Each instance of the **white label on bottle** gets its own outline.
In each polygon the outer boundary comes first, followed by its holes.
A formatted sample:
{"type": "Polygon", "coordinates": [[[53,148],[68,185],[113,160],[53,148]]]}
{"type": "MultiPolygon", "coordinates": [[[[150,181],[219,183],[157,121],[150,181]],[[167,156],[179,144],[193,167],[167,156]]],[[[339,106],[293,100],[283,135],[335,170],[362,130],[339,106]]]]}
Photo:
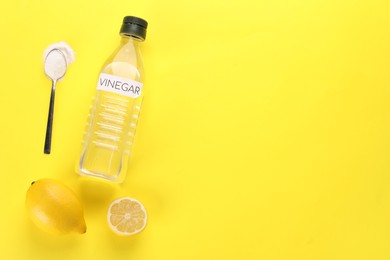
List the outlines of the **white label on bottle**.
{"type": "Polygon", "coordinates": [[[120,77],[108,74],[102,73],[101,72],[97,85],[97,89],[100,90],[111,92],[127,96],[132,98],[136,98],[141,95],[142,88],[143,84],[139,82],[133,80],[120,77]]]}

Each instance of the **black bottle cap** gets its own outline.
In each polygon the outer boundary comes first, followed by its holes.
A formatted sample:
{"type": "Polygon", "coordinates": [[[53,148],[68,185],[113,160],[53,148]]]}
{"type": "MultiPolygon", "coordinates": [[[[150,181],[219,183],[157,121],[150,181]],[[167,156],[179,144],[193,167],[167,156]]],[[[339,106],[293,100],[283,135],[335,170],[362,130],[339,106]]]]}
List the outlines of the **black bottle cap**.
{"type": "Polygon", "coordinates": [[[136,37],[143,41],[145,40],[146,36],[146,31],[148,24],[146,20],[137,17],[131,16],[127,16],[125,17],[124,17],[122,26],[120,30],[120,35],[124,35],[136,37]]]}

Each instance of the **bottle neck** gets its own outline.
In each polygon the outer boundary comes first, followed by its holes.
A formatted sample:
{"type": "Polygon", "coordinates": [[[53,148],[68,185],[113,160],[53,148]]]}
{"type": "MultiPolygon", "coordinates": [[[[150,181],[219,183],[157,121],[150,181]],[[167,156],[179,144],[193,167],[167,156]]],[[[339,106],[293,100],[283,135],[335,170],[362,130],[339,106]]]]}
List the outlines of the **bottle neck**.
{"type": "Polygon", "coordinates": [[[138,46],[141,44],[142,40],[134,36],[128,35],[123,35],[122,33],[121,38],[121,43],[124,44],[132,44],[138,46]]]}

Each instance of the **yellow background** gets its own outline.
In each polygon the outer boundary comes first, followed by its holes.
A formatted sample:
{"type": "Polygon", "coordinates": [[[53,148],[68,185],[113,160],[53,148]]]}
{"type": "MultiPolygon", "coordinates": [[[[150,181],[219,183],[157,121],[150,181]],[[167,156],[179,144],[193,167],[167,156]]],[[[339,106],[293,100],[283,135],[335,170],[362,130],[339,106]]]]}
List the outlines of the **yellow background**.
{"type": "Polygon", "coordinates": [[[281,259],[296,260],[332,259],[375,260],[390,259],[390,75],[390,5],[388,1],[320,0],[198,1],[132,1],[126,0],[98,1],[15,0],[2,2],[0,13],[1,34],[0,141],[1,204],[0,239],[0,259],[281,259]],[[142,47],[146,72],[145,97],[131,162],[125,184],[112,185],[79,178],[74,169],[83,129],[101,65],[119,43],[118,32],[124,15],[137,15],[149,21],[148,38],[142,47]],[[32,224],[25,212],[24,197],[31,181],[46,177],[61,180],[72,188],[83,200],[88,228],[87,234],[55,237],[43,233],[32,224]],[[64,40],[76,50],[76,62],[69,67],[64,81],[57,85],[52,154],[44,156],[43,149],[51,82],[43,73],[42,53],[48,44],[64,40]],[[110,202],[121,196],[131,196],[143,202],[149,213],[149,224],[142,234],[128,238],[115,236],[106,225],[106,210],[110,202]]]}

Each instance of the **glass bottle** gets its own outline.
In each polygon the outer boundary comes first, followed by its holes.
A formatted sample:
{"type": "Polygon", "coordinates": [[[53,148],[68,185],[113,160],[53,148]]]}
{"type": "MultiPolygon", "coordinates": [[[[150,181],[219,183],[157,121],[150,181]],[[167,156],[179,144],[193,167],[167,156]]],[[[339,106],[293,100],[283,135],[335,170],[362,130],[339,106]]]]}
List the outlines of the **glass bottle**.
{"type": "Polygon", "coordinates": [[[145,39],[148,22],[140,18],[132,16],[127,16],[123,19],[123,23],[120,31],[121,41],[119,46],[104,64],[98,80],[95,98],[89,114],[87,127],[83,137],[81,153],[76,166],[76,172],[81,175],[86,175],[98,177],[117,182],[121,182],[124,180],[139,116],[143,95],[143,64],[140,49],[140,45],[145,39]]]}

